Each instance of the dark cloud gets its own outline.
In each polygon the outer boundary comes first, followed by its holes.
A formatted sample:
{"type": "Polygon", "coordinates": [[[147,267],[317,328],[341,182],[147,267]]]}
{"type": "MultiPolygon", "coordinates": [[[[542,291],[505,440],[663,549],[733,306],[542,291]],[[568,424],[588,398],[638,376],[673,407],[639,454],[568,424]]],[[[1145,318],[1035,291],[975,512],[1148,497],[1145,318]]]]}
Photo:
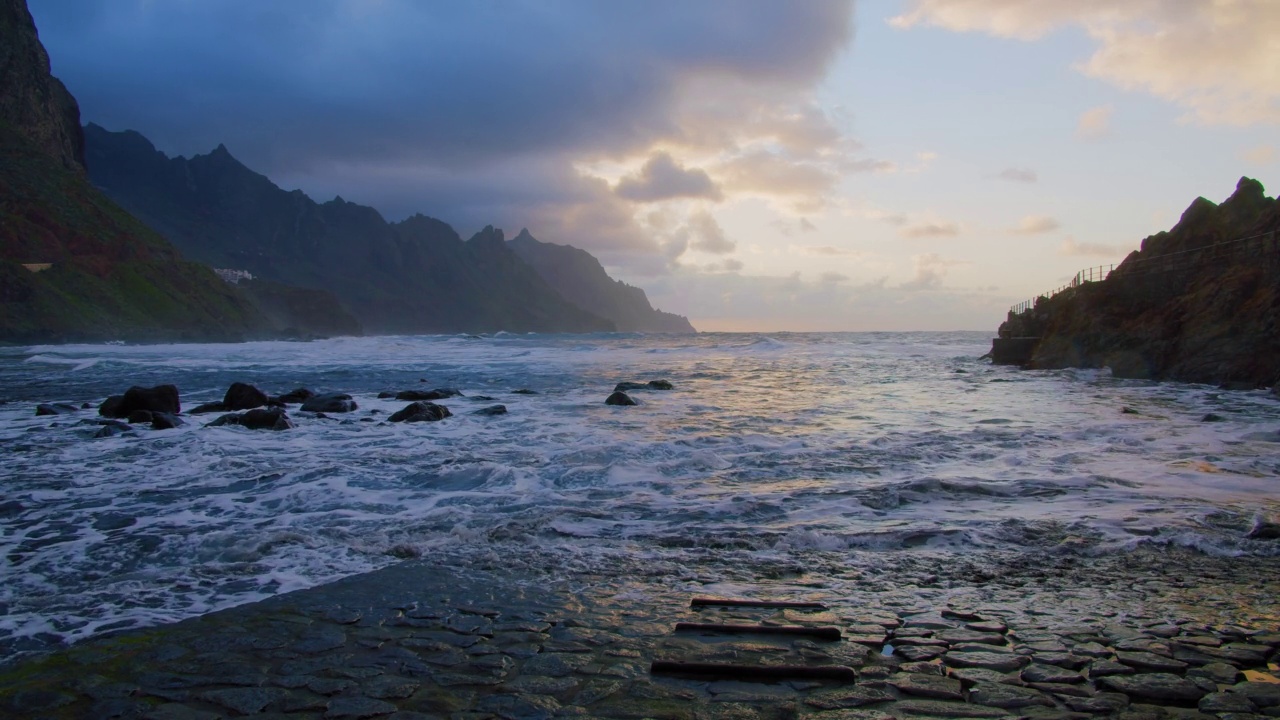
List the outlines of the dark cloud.
{"type": "Polygon", "coordinates": [[[463,235],[488,223],[528,228],[544,240],[572,243],[642,269],[662,267],[674,249],[647,234],[634,218],[634,206],[615,195],[607,183],[580,173],[581,163],[648,155],[662,142],[733,152],[736,131],[748,126],[799,147],[828,145],[839,137],[817,110],[794,111],[852,35],[852,0],[784,4],[766,0],[621,2],[512,0],[508,2],[428,3],[411,0],[224,0],[208,3],[137,0],[29,0],[56,73],[80,100],[83,118],[114,130],[137,129],[170,154],[196,154],[225,143],[240,160],[287,188],[298,187],[322,200],[336,195],[375,206],[393,220],[420,210],[455,224],[463,235]],[[715,122],[707,114],[711,88],[733,88],[714,100],[715,122]]]}
{"type": "Polygon", "coordinates": [[[637,174],[623,178],[616,186],[615,191],[622,198],[638,202],[651,202],[681,197],[717,200],[722,198],[721,192],[704,170],[698,169],[687,169],[679,164],[666,152],[653,155],[637,174]]]}

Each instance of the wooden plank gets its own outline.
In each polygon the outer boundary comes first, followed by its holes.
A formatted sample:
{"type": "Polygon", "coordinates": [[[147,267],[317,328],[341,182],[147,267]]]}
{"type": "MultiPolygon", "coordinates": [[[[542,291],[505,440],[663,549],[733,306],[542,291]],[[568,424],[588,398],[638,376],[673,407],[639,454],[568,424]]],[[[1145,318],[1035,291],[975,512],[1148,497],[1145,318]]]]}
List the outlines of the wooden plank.
{"type": "Polygon", "coordinates": [[[706,632],[737,634],[764,634],[808,636],[826,640],[842,640],[842,634],[839,628],[832,626],[759,625],[696,623],[680,622],[675,624],[675,631],[706,632]]]}
{"type": "Polygon", "coordinates": [[[717,598],[705,597],[694,597],[690,602],[691,607],[719,606],[736,607],[781,608],[810,609],[818,609],[825,610],[829,608],[824,604],[819,602],[779,601],[717,598]]]}
{"type": "Polygon", "coordinates": [[[657,660],[651,663],[651,674],[668,674],[710,676],[739,679],[775,680],[794,679],[814,679],[837,680],[852,682],[857,678],[856,671],[852,667],[838,665],[806,666],[783,665],[777,666],[764,666],[657,660]]]}

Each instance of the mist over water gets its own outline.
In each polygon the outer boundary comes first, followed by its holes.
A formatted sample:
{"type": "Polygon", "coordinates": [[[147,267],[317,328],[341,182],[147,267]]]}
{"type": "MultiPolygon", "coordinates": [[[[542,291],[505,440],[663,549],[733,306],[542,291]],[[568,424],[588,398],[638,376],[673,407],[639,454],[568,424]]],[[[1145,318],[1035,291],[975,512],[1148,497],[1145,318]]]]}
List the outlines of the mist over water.
{"type": "Polygon", "coordinates": [[[968,553],[1024,549],[1097,554],[1125,552],[1144,544],[1188,546],[1213,554],[1277,554],[1277,543],[1244,538],[1257,518],[1280,510],[1280,400],[1265,392],[1228,392],[1204,386],[1114,380],[1104,371],[1022,372],[978,359],[989,347],[988,333],[860,333],[854,334],[526,335],[345,338],[305,343],[264,342],[232,345],[54,346],[0,349],[0,448],[5,466],[0,514],[6,580],[0,584],[0,657],[127,626],[177,619],[362,572],[417,554],[467,561],[532,548],[597,558],[729,551],[770,558],[836,551],[968,553]],[[177,384],[185,409],[217,399],[237,380],[277,395],[297,387],[352,393],[360,410],[324,419],[290,408],[297,428],[281,432],[202,427],[218,415],[189,416],[183,428],[94,440],[96,409],[59,417],[34,417],[36,402],[97,402],[132,385],[177,384]],[[378,391],[454,387],[466,395],[442,401],[455,415],[439,423],[390,424],[384,418],[407,403],[376,398],[378,391]],[[602,404],[617,381],[670,379],[674,391],[636,391],[637,408],[602,404]],[[486,418],[471,411],[503,403],[510,414],[486,418]]]}

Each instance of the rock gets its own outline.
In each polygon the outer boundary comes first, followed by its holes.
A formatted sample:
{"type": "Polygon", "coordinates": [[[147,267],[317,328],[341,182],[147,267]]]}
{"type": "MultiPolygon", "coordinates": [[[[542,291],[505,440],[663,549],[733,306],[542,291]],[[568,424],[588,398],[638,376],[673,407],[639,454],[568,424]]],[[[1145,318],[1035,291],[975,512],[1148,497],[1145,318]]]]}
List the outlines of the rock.
{"type": "Polygon", "coordinates": [[[979,683],[969,692],[969,701],[981,705],[1009,709],[1021,708],[1033,706],[1044,706],[1053,707],[1053,702],[1049,697],[1035,689],[997,683],[979,683]]]}
{"type": "Polygon", "coordinates": [[[359,408],[350,395],[341,393],[327,393],[329,394],[316,395],[303,402],[301,410],[311,412],[342,413],[355,411],[359,408]]]}
{"type": "Polygon", "coordinates": [[[1232,665],[1220,662],[1213,662],[1197,668],[1190,668],[1185,675],[1192,678],[1203,677],[1220,684],[1235,684],[1242,676],[1241,670],[1232,665]]]}
{"type": "Polygon", "coordinates": [[[249,429],[285,430],[295,427],[283,408],[257,408],[241,414],[230,414],[224,415],[205,426],[214,427],[230,425],[239,425],[249,429]]]}
{"type": "Polygon", "coordinates": [[[946,630],[939,633],[937,637],[951,644],[972,643],[1001,646],[1007,644],[1004,636],[998,633],[987,633],[956,629],[957,630],[946,630]]]}
{"type": "Polygon", "coordinates": [[[932,674],[908,673],[900,673],[889,678],[888,683],[905,694],[943,700],[964,700],[962,686],[960,681],[932,674]]]}
{"type": "Polygon", "coordinates": [[[1227,712],[1242,713],[1257,713],[1257,706],[1245,695],[1232,692],[1219,692],[1206,695],[1198,702],[1198,707],[1202,712],[1214,714],[1227,712]]]}
{"type": "Polygon", "coordinates": [[[452,415],[447,407],[424,401],[416,401],[389,416],[388,420],[392,422],[432,422],[441,420],[452,415]]]}
{"type": "Polygon", "coordinates": [[[1280,684],[1263,682],[1242,682],[1232,686],[1228,691],[1243,695],[1259,707],[1266,709],[1280,707],[1280,684]]]}
{"type": "Polygon", "coordinates": [[[1255,518],[1253,525],[1250,530],[1246,535],[1246,538],[1258,540],[1273,540],[1280,539],[1280,522],[1271,521],[1260,516],[1255,518]]]}
{"type": "Polygon", "coordinates": [[[944,663],[951,667],[970,668],[979,668],[1005,672],[1009,672],[1020,669],[1030,662],[1029,657],[1008,653],[978,652],[960,652],[950,651],[943,656],[944,663]]]}
{"type": "Polygon", "coordinates": [[[832,710],[854,708],[866,705],[888,702],[895,699],[893,695],[882,689],[865,685],[856,685],[834,690],[815,693],[804,700],[805,704],[822,710],[832,710]]]}
{"type": "Polygon", "coordinates": [[[429,401],[449,398],[462,395],[461,391],[451,388],[438,388],[430,390],[409,390],[401,391],[395,394],[394,399],[406,401],[429,401]]]}
{"type": "Polygon", "coordinates": [[[1206,693],[1191,681],[1181,677],[1167,673],[1143,673],[1129,676],[1110,676],[1102,678],[1099,682],[1100,686],[1126,694],[1130,697],[1165,702],[1198,702],[1206,693]]]}
{"type": "Polygon", "coordinates": [[[649,389],[665,391],[666,390],[673,390],[674,386],[668,381],[664,379],[660,379],[656,380],[650,380],[647,384],[649,389]]]}
{"type": "Polygon", "coordinates": [[[901,717],[900,713],[946,718],[1002,718],[1009,715],[1002,709],[962,702],[911,699],[900,701],[892,706],[893,715],[901,717]]]}
{"type": "Polygon", "coordinates": [[[1119,662],[1139,670],[1161,672],[1178,672],[1186,669],[1187,663],[1174,659],[1162,656],[1149,652],[1131,652],[1117,651],[1116,656],[1119,662]]]}
{"type": "Polygon", "coordinates": [[[297,388],[275,398],[279,402],[289,404],[294,404],[301,403],[315,396],[314,392],[306,388],[297,388]]]}
{"type": "Polygon", "coordinates": [[[1077,683],[1085,681],[1085,677],[1077,672],[1052,665],[1040,664],[1033,664],[1023,669],[1021,677],[1025,682],[1042,683],[1077,683]]]}
{"type": "Polygon", "coordinates": [[[133,429],[130,425],[120,422],[114,422],[103,424],[98,431],[94,434],[93,438],[108,438],[130,433],[133,429]]]}
{"type": "Polygon", "coordinates": [[[176,414],[181,412],[179,392],[175,385],[168,384],[147,388],[136,386],[131,387],[121,396],[111,396],[99,406],[99,414],[104,417],[126,418],[136,410],[144,410],[165,412],[176,414]]]}
{"type": "Polygon", "coordinates": [[[507,409],[505,405],[498,404],[479,409],[473,412],[474,415],[487,416],[494,416],[507,414],[507,409]]]}
{"type": "Polygon", "coordinates": [[[626,392],[615,391],[606,399],[605,404],[615,406],[632,406],[637,405],[637,402],[625,393],[626,392]]]}
{"type": "Polygon", "coordinates": [[[377,394],[377,399],[393,399],[396,397],[396,393],[389,391],[382,391],[377,394]]]}
{"type": "Polygon", "coordinates": [[[227,410],[245,410],[265,406],[268,402],[268,396],[258,388],[250,384],[234,381],[225,393],[222,403],[227,410]]]}
{"type": "Polygon", "coordinates": [[[201,699],[221,706],[233,711],[238,714],[247,715],[260,713],[269,705],[283,701],[288,697],[288,691],[278,688],[251,688],[213,689],[201,694],[201,699]]]}
{"type": "Polygon", "coordinates": [[[185,421],[180,417],[169,413],[157,412],[152,414],[151,427],[156,430],[171,429],[185,425],[185,421]]]}
{"type": "Polygon", "coordinates": [[[623,381],[625,382],[620,382],[615,385],[614,392],[627,392],[641,389],[645,389],[648,387],[646,383],[630,381],[623,381]]]}
{"type": "Polygon", "coordinates": [[[136,410],[130,413],[126,421],[131,424],[148,424],[152,422],[153,418],[152,412],[148,410],[136,410]]]}
{"type": "Polygon", "coordinates": [[[510,392],[514,394],[529,395],[535,395],[540,394],[536,391],[531,389],[524,388],[519,389],[515,389],[510,392]]]}
{"type": "Polygon", "coordinates": [[[973,685],[980,682],[1011,684],[1021,684],[1019,674],[1003,672],[981,668],[955,668],[950,671],[949,676],[967,685],[973,685]]]}
{"type": "Polygon", "coordinates": [[[96,517],[92,525],[93,529],[108,531],[121,529],[135,525],[137,521],[136,517],[117,513],[105,513],[96,517]]]}
{"type": "Polygon", "coordinates": [[[35,416],[47,416],[68,414],[76,412],[80,409],[77,406],[65,403],[43,403],[36,406],[35,416]]]}
{"type": "Polygon", "coordinates": [[[1208,413],[1203,416],[1200,420],[1202,422],[1220,422],[1226,420],[1223,416],[1213,413],[1208,413]]]}
{"type": "Polygon", "coordinates": [[[945,645],[941,646],[929,645],[908,645],[894,647],[894,654],[907,660],[915,662],[931,660],[941,656],[946,650],[945,645]]]}
{"type": "Polygon", "coordinates": [[[1069,653],[1058,653],[1046,652],[1034,654],[1036,661],[1046,665],[1054,665],[1067,668],[1073,670],[1077,670],[1091,663],[1088,657],[1076,655],[1069,653]]]}
{"type": "Polygon", "coordinates": [[[1129,705],[1128,696],[1122,693],[1114,693],[1102,692],[1090,698],[1073,698],[1069,697],[1063,698],[1064,703],[1074,711],[1098,714],[1107,714],[1121,710],[1129,705]]]}
{"type": "Polygon", "coordinates": [[[221,401],[215,402],[205,403],[189,410],[189,414],[203,414],[217,412],[225,412],[229,410],[221,401]]]}
{"type": "Polygon", "coordinates": [[[1089,677],[1094,678],[1118,675],[1125,675],[1134,673],[1134,668],[1110,660],[1102,659],[1095,659],[1090,663],[1089,670],[1089,677]]]}

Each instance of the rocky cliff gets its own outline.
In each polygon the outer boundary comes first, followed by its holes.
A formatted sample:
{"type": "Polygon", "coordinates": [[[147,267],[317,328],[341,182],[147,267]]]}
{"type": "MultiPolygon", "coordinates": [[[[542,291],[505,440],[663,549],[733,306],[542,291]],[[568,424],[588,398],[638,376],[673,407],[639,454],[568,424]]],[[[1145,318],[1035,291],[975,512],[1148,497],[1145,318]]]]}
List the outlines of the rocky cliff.
{"type": "Polygon", "coordinates": [[[318,204],[300,191],[285,191],[238,161],[222,145],[207,155],[168,158],[137,132],[110,132],[91,124],[85,129],[89,178],[107,194],[174,243],[185,255],[214,267],[245,270],[268,281],[331,291],[362,323],[366,332],[397,333],[496,331],[583,332],[614,330],[614,324],[564,299],[502,241],[501,231],[488,228],[466,242],[446,223],[419,214],[399,223],[387,223],[375,209],[338,199],[318,204]]]}
{"type": "Polygon", "coordinates": [[[1000,337],[1037,337],[1028,366],[1033,368],[1110,367],[1116,376],[1221,384],[1243,387],[1274,385],[1280,378],[1280,207],[1255,179],[1241,178],[1234,193],[1220,205],[1197,197],[1172,229],[1146,238],[1105,281],[1085,284],[1039,301],[1031,311],[1011,316],[999,329],[1000,337]]]}
{"type": "Polygon", "coordinates": [[[571,246],[540,242],[525,229],[507,243],[511,249],[538,272],[545,281],[562,296],[579,307],[587,308],[612,321],[619,332],[654,332],[691,333],[696,332],[686,317],[653,309],[643,290],[611,278],[597,259],[588,252],[571,246]]]}
{"type": "Polygon", "coordinates": [[[0,117],[0,121],[29,140],[35,147],[67,169],[82,170],[84,163],[84,144],[78,104],[62,83],[51,75],[49,58],[38,37],[35,25],[24,0],[0,0],[0,117]]]}
{"type": "Polygon", "coordinates": [[[230,340],[266,334],[270,328],[251,303],[203,266],[183,261],[167,242],[90,186],[84,173],[76,102],[49,73],[49,59],[39,42],[31,16],[22,0],[0,0],[0,342],[39,342],[114,340],[230,340]]]}

